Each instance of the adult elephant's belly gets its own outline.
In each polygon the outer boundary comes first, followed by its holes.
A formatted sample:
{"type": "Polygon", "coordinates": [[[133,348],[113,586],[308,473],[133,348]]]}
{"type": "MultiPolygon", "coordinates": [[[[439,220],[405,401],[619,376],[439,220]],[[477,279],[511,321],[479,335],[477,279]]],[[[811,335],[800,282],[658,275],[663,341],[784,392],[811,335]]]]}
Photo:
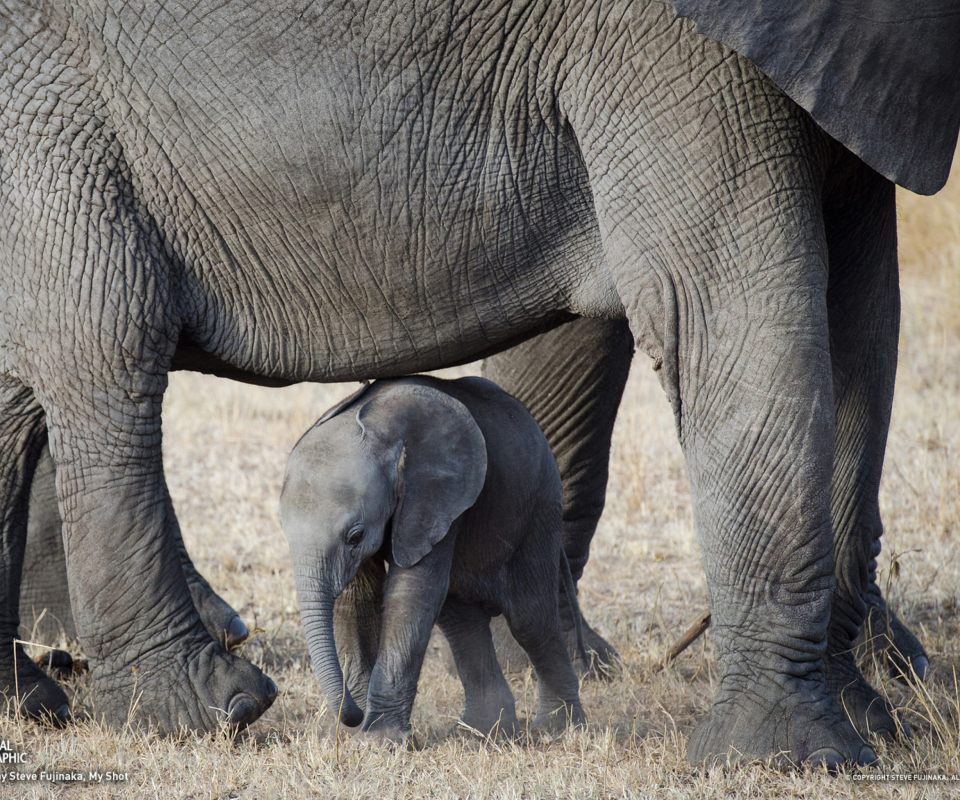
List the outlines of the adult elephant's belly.
{"type": "MultiPolygon", "coordinates": [[[[434,97],[412,97],[403,87],[408,67],[398,68],[396,79],[377,85],[339,86],[339,93],[357,97],[356,108],[337,95],[328,68],[311,75],[298,96],[282,83],[272,86],[261,104],[245,106],[241,119],[234,109],[208,100],[205,115],[187,115],[197,98],[177,95],[172,100],[184,114],[154,122],[169,130],[135,160],[141,186],[162,185],[156,175],[173,172],[178,191],[160,191],[147,202],[165,238],[180,255],[180,314],[183,324],[177,366],[206,363],[209,371],[227,367],[276,380],[331,380],[399,374],[462,362],[505,348],[575,315],[622,315],[617,296],[602,268],[601,244],[587,172],[572,132],[537,118],[523,102],[513,102],[512,119],[497,118],[487,95],[468,95],[458,81],[438,88],[434,97]],[[310,108],[310,125],[289,110],[310,108]],[[453,113],[467,118],[461,126],[445,121],[453,113]]],[[[140,147],[136,131],[129,131],[130,150],[140,147]]]]}
{"type": "MultiPolygon", "coordinates": [[[[329,380],[402,374],[468,361],[505,348],[579,314],[622,314],[613,291],[600,277],[600,244],[591,208],[572,209],[556,175],[532,177],[523,187],[491,184],[500,176],[483,174],[491,167],[480,163],[475,177],[467,176],[452,196],[444,196],[444,187],[427,187],[411,198],[408,189],[387,194],[363,187],[334,201],[317,191],[292,198],[276,193],[254,210],[216,202],[202,220],[203,245],[194,250],[181,295],[184,324],[176,366],[224,373],[229,367],[275,380],[329,380]]],[[[413,187],[422,176],[404,177],[413,187]]],[[[386,181],[399,187],[399,178],[386,181]]]]}
{"type": "MultiPolygon", "coordinates": [[[[285,36],[253,54],[246,36],[234,43],[229,25],[208,52],[185,43],[176,63],[132,64],[145,93],[128,99],[115,115],[124,147],[164,239],[179,255],[181,346],[176,365],[208,363],[278,380],[331,380],[405,373],[468,360],[505,347],[574,315],[622,315],[610,281],[601,277],[601,247],[589,178],[574,134],[528,97],[525,79],[515,85],[501,80],[497,58],[465,70],[455,47],[436,64],[431,36],[412,16],[405,24],[427,40],[415,58],[376,59],[365,43],[373,36],[360,21],[340,31],[332,20],[312,22],[310,59],[294,46],[298,36],[285,36]],[[231,73],[231,82],[217,79],[224,63],[245,65],[231,73]]],[[[457,24],[456,35],[472,43],[477,22],[468,16],[457,24]]],[[[505,51],[495,34],[482,33],[494,54],[505,51]]]]}
{"type": "Polygon", "coordinates": [[[464,132],[438,134],[435,141],[408,141],[401,147],[385,143],[374,167],[357,168],[345,180],[309,171],[305,163],[272,161],[270,169],[256,174],[256,191],[208,187],[204,212],[193,228],[205,231],[191,275],[190,299],[202,297],[184,337],[197,348],[246,371],[291,380],[324,380],[403,374],[478,358],[580,314],[622,314],[612,288],[603,280],[601,246],[586,173],[576,148],[542,131],[532,144],[514,145],[499,131],[476,143],[464,132]],[[410,148],[426,150],[421,163],[411,162],[410,148]],[[427,155],[434,149],[446,154],[468,152],[455,158],[427,155]]]}

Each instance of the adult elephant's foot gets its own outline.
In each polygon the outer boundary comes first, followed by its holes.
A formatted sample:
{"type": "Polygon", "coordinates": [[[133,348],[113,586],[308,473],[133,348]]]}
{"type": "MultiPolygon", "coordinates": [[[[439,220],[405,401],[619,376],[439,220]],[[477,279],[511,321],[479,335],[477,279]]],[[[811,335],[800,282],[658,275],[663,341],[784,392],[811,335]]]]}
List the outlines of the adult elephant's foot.
{"type": "Polygon", "coordinates": [[[467,733],[474,736],[479,736],[486,739],[509,740],[517,738],[522,733],[522,727],[515,713],[508,713],[505,709],[502,714],[496,716],[476,714],[465,712],[451,732],[453,734],[467,733]]]}
{"type": "Polygon", "coordinates": [[[771,760],[777,766],[786,767],[797,765],[824,766],[832,770],[848,764],[867,765],[876,761],[876,753],[858,734],[830,696],[823,682],[812,679],[787,679],[786,685],[776,686],[753,682],[736,690],[720,690],[710,714],[693,733],[688,744],[687,756],[691,766],[719,766],[771,760]]]}
{"type": "Polygon", "coordinates": [[[581,617],[584,642],[588,663],[583,663],[577,648],[575,624],[569,614],[561,617],[564,641],[578,674],[585,679],[611,680],[619,674],[623,666],[621,657],[615,648],[590,626],[586,619],[581,617]]]}
{"type": "Polygon", "coordinates": [[[906,683],[916,678],[923,680],[929,668],[929,657],[919,640],[888,607],[876,582],[871,582],[864,597],[867,607],[867,614],[857,639],[854,643],[854,650],[857,660],[861,663],[873,659],[886,664],[892,677],[906,683]]]}
{"type": "Polygon", "coordinates": [[[221,645],[200,633],[179,638],[161,647],[144,647],[131,656],[128,649],[123,663],[91,661],[95,690],[95,713],[116,726],[127,722],[156,729],[160,733],[175,733],[185,730],[201,732],[227,729],[239,731],[258,719],[273,703],[277,694],[277,685],[250,662],[227,653],[221,645]]]}
{"type": "Polygon", "coordinates": [[[67,681],[79,675],[85,674],[90,669],[87,661],[83,659],[76,659],[68,652],[62,650],[52,649],[35,658],[34,662],[43,668],[46,673],[60,681],[67,681]]]}
{"type": "Polygon", "coordinates": [[[862,737],[878,736],[889,741],[912,738],[912,734],[909,726],[897,713],[890,703],[871,686],[857,666],[852,653],[848,650],[839,655],[827,655],[825,659],[826,682],[831,694],[836,702],[845,712],[856,730],[862,737]]]}
{"type": "Polygon", "coordinates": [[[468,729],[486,738],[503,738],[512,739],[518,736],[522,729],[516,714],[513,698],[511,694],[506,700],[502,698],[491,698],[486,702],[481,698],[469,702],[458,724],[459,729],[468,729]]]}
{"type": "Polygon", "coordinates": [[[562,634],[568,653],[580,676],[586,679],[610,680],[622,670],[622,660],[615,648],[593,629],[582,614],[581,608],[568,602],[565,591],[559,594],[559,610],[562,634]],[[583,664],[577,644],[576,621],[575,614],[579,614],[582,625],[583,637],[588,662],[583,664]]]}
{"type": "Polygon", "coordinates": [[[6,698],[15,699],[21,713],[31,718],[47,721],[59,726],[69,721],[71,717],[69,701],[62,688],[25,654],[21,644],[14,647],[4,648],[16,656],[4,660],[0,666],[0,691],[6,698]]]}

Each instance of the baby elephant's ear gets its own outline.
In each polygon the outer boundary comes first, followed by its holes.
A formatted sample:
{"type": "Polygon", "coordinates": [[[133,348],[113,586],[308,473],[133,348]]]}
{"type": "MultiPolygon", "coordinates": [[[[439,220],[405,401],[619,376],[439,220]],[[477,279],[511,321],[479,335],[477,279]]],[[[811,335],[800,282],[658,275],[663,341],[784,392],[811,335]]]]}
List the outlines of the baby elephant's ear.
{"type": "Polygon", "coordinates": [[[398,387],[377,398],[362,409],[361,414],[374,422],[380,433],[401,446],[396,468],[398,502],[392,523],[392,544],[394,560],[400,567],[410,567],[420,561],[447,533],[453,521],[474,504],[484,484],[487,462],[485,439],[473,417],[463,404],[443,392],[428,386],[415,385],[398,387]]]}
{"type": "Polygon", "coordinates": [[[367,392],[371,385],[369,381],[365,381],[359,389],[327,410],[314,425],[313,427],[317,427],[340,413],[356,401],[367,392]]]}

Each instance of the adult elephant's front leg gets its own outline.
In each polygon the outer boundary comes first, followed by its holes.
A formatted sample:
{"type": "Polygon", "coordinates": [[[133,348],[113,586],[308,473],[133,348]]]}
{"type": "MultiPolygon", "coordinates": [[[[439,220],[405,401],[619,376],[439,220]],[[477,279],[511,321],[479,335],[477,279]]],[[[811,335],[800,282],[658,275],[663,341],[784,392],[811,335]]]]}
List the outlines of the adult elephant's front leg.
{"type": "Polygon", "coordinates": [[[620,124],[595,126],[589,117],[573,122],[590,174],[605,254],[639,348],[655,359],[661,381],[673,408],[690,480],[695,522],[706,574],[718,663],[718,688],[710,715],[691,735],[687,757],[693,764],[774,759],[796,763],[865,763],[875,758],[829,692],[823,668],[836,568],[829,502],[836,435],[827,309],[828,261],[821,200],[826,172],[835,155],[832,144],[794,104],[743,59],[698,37],[687,39],[668,14],[656,21],[652,5],[648,23],[671,31],[656,40],[626,15],[615,34],[648,43],[641,53],[589,83],[594,108],[602,108],[620,124]]]}
{"type": "MultiPolygon", "coordinates": [[[[160,446],[160,386],[144,376],[117,389],[106,376],[98,390],[108,395],[109,416],[97,404],[75,407],[58,391],[45,398],[49,421],[51,447],[58,465],[57,482],[61,504],[71,597],[81,644],[90,661],[95,685],[95,711],[117,725],[127,720],[153,725],[164,731],[216,729],[223,721],[243,727],[257,718],[271,703],[277,690],[272,682],[248,662],[230,655],[206,631],[194,605],[178,552],[172,508],[166,501],[160,446]]],[[[81,397],[95,397],[95,392],[81,390],[81,397]]]]}
{"type": "MultiPolygon", "coordinates": [[[[823,662],[834,581],[834,555],[829,500],[835,434],[825,300],[825,260],[806,252],[801,263],[814,268],[792,285],[770,276],[762,294],[720,298],[714,289],[710,308],[696,309],[693,319],[679,325],[681,339],[690,337],[692,346],[679,351],[679,423],[693,496],[695,520],[707,578],[720,677],[712,712],[691,737],[687,756],[692,763],[773,758],[832,765],[873,761],[875,753],[862,742],[828,691],[823,662]]],[[[677,287],[677,308],[689,307],[693,299],[681,282],[677,287]]],[[[774,269],[790,274],[790,266],[784,263],[774,269]]]]}
{"type": "Polygon", "coordinates": [[[39,134],[23,131],[24,145],[9,156],[45,179],[45,189],[15,208],[19,236],[8,254],[14,275],[4,273],[5,287],[22,294],[6,304],[9,337],[20,336],[16,367],[46,413],[51,453],[57,465],[56,478],[72,604],[81,645],[90,660],[95,690],[95,711],[116,724],[131,719],[168,731],[217,729],[223,721],[242,727],[257,718],[275,698],[276,686],[250,663],[232,656],[207,633],[193,603],[177,548],[175,523],[165,489],[161,449],[161,402],[181,323],[171,259],[130,185],[122,151],[115,139],[71,105],[90,132],[29,143],[39,134]]]}

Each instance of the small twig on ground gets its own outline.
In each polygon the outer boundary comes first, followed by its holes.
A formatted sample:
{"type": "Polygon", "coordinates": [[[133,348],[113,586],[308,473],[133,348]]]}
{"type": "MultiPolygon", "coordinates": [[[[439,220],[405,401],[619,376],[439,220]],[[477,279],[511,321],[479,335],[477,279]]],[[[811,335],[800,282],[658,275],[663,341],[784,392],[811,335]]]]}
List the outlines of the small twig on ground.
{"type": "Polygon", "coordinates": [[[711,617],[710,610],[703,612],[684,634],[671,646],[666,655],[654,670],[655,673],[660,671],[666,667],[705,632],[710,623],[711,617]]]}

